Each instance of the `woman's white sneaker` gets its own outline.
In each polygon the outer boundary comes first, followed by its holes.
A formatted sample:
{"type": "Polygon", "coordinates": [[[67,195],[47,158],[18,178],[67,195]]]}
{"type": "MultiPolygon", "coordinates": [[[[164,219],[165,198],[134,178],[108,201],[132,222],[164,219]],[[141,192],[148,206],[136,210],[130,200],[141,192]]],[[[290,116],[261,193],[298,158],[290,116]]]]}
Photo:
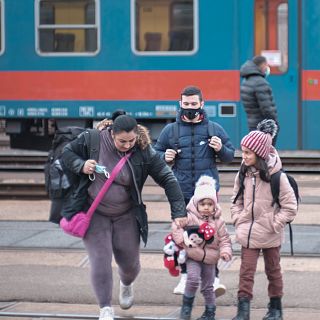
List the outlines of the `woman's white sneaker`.
{"type": "Polygon", "coordinates": [[[104,307],[100,309],[100,313],[99,320],[114,320],[114,315],[113,308],[108,306],[107,306],[105,307],[104,307]]]}
{"type": "Polygon", "coordinates": [[[119,300],[119,304],[122,309],[129,309],[133,304],[133,298],[134,300],[133,291],[133,284],[128,285],[130,286],[125,286],[120,280],[119,300]]]}

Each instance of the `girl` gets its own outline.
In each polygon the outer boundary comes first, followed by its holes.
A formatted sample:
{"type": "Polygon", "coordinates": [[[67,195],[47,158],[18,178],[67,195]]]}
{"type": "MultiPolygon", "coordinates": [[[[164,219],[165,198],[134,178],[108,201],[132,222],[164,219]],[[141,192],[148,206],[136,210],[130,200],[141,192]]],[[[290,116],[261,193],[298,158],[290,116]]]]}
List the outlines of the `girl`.
{"type": "Polygon", "coordinates": [[[276,204],[272,205],[273,199],[270,184],[270,176],[281,169],[282,165],[278,153],[272,145],[272,138],[276,135],[277,126],[273,119],[260,122],[256,131],[252,131],[242,139],[241,144],[243,162],[235,179],[231,210],[232,221],[235,226],[236,240],[241,246],[241,262],[238,295],[238,305],[237,316],[232,320],[250,320],[250,301],[253,296],[254,277],[258,258],[261,250],[264,258],[265,270],[269,283],[268,292],[270,299],[267,313],[263,320],[282,320],[282,313],[281,298],[283,294],[283,283],[280,264],[280,250],[284,237],[284,228],[287,223],[293,220],[297,212],[297,202],[292,188],[285,174],[281,174],[279,199],[280,207],[276,204]]]}
{"type": "Polygon", "coordinates": [[[205,300],[205,310],[200,320],[214,320],[216,308],[215,301],[215,293],[213,289],[213,281],[215,277],[215,266],[220,258],[229,262],[232,256],[231,241],[224,222],[221,216],[221,208],[217,201],[215,180],[211,177],[207,176],[201,176],[196,185],[194,194],[187,206],[188,216],[187,226],[192,226],[198,234],[192,234],[193,244],[190,248],[189,241],[188,232],[173,223],[172,226],[174,240],[177,245],[183,247],[187,253],[187,281],[185,291],[183,297],[183,303],[180,314],[180,319],[186,320],[190,319],[195,294],[201,279],[201,291],[205,300]],[[195,246],[196,242],[201,244],[195,246]]]}

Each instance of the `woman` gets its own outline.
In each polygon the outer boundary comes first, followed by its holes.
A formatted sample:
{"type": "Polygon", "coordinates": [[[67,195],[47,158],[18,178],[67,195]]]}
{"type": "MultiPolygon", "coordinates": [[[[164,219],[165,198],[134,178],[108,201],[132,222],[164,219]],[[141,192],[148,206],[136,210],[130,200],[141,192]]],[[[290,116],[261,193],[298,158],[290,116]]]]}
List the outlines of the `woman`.
{"type": "Polygon", "coordinates": [[[297,201],[293,190],[285,174],[281,172],[280,183],[279,204],[273,204],[273,198],[270,184],[271,175],[281,170],[282,166],[280,158],[276,150],[272,145],[272,138],[276,135],[277,127],[274,121],[270,119],[260,122],[256,131],[252,131],[242,139],[241,144],[243,162],[236,177],[233,194],[233,204],[231,208],[232,221],[235,226],[236,240],[241,246],[241,262],[238,295],[238,307],[237,316],[232,320],[250,320],[250,301],[253,297],[254,277],[258,258],[261,250],[264,258],[265,270],[269,283],[268,288],[268,295],[270,299],[267,313],[263,320],[282,320],[282,310],[281,299],[283,295],[283,282],[280,263],[280,253],[281,245],[284,239],[284,229],[287,223],[293,220],[297,213],[297,201]]]}
{"type": "MultiPolygon", "coordinates": [[[[135,119],[127,115],[119,115],[114,122],[99,133],[100,145],[97,161],[93,159],[88,159],[88,149],[85,133],[66,146],[62,158],[65,165],[72,171],[82,175],[82,186],[88,183],[88,174],[92,180],[87,191],[87,207],[92,203],[105,181],[108,172],[110,173],[121,157],[128,153],[132,154],[116,178],[100,203],[93,217],[88,231],[83,241],[88,254],[91,266],[91,280],[100,308],[100,320],[114,320],[114,314],[111,306],[112,292],[112,253],[119,268],[120,286],[119,304],[122,309],[129,309],[133,303],[133,290],[132,285],[140,270],[139,250],[140,246],[140,235],[146,244],[148,231],[147,216],[141,198],[141,191],[149,174],[164,189],[170,203],[172,216],[177,226],[183,226],[186,222],[186,212],[184,200],[179,186],[171,170],[150,145],[150,140],[147,130],[138,124],[135,119]]],[[[75,188],[79,193],[75,192],[72,198],[83,197],[83,188],[75,188]]],[[[68,216],[67,210],[63,213],[68,216]]]]}

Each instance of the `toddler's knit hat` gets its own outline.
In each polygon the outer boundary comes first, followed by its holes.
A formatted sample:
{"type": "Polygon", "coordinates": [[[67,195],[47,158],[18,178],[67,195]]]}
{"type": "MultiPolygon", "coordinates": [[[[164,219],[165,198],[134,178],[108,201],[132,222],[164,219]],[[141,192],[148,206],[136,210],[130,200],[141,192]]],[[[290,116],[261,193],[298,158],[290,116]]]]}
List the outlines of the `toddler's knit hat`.
{"type": "Polygon", "coordinates": [[[199,178],[199,179],[196,184],[195,190],[193,198],[194,199],[194,203],[197,207],[198,202],[206,198],[213,200],[215,207],[217,207],[216,183],[216,180],[209,176],[204,175],[199,178]]]}
{"type": "Polygon", "coordinates": [[[261,158],[266,159],[270,153],[270,149],[272,145],[272,140],[275,136],[277,132],[277,125],[275,121],[271,119],[266,119],[262,121],[257,125],[257,130],[252,131],[241,140],[241,145],[249,149],[261,158]]]}

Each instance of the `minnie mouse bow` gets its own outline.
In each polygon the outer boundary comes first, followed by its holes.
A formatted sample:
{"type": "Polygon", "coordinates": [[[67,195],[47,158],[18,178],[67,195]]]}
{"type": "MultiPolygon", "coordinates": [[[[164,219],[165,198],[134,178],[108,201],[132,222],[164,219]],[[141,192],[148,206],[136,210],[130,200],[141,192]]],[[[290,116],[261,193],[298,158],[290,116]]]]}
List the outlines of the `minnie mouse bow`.
{"type": "Polygon", "coordinates": [[[199,226],[198,232],[203,234],[204,235],[204,239],[207,241],[214,237],[215,231],[207,222],[206,222],[199,226]]]}

